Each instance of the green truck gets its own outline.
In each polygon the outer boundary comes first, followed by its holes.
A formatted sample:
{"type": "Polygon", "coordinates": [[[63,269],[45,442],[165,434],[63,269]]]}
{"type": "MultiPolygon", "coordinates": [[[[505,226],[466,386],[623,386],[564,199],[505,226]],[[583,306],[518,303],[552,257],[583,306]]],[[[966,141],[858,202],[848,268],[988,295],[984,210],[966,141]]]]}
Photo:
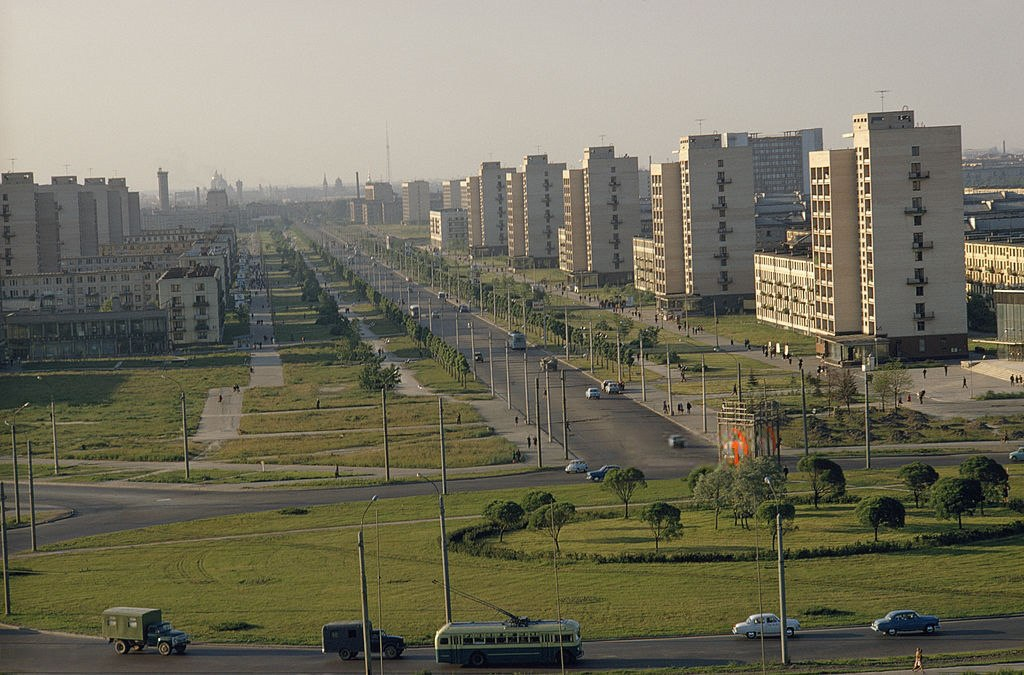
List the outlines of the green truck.
{"type": "Polygon", "coordinates": [[[190,641],[188,634],[174,628],[171,624],[162,620],[161,609],[126,607],[113,607],[104,611],[102,617],[102,634],[114,647],[116,653],[122,655],[130,651],[140,651],[147,647],[155,647],[161,655],[169,655],[173,651],[183,655],[190,641]]]}

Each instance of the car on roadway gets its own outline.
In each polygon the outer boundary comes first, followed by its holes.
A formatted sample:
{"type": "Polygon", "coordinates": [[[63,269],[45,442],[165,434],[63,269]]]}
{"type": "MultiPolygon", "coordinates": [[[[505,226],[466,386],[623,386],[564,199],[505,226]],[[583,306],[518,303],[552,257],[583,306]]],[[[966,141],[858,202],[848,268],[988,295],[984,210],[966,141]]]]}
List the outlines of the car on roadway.
{"type": "Polygon", "coordinates": [[[458,312],[461,313],[466,313],[470,312],[470,309],[468,305],[464,304],[460,304],[458,308],[458,312]]]}
{"type": "Polygon", "coordinates": [[[874,620],[871,625],[872,630],[885,635],[894,636],[901,632],[921,632],[927,634],[933,633],[940,628],[939,620],[936,616],[924,615],[912,610],[896,610],[889,612],[884,618],[874,620]]]}
{"type": "Polygon", "coordinates": [[[1009,459],[1013,461],[1024,461],[1024,446],[1020,446],[1015,450],[1009,453],[1009,459]]]}
{"type": "Polygon", "coordinates": [[[484,357],[482,353],[483,352],[474,352],[474,361],[479,362],[484,362],[484,357]]]}
{"type": "MultiPolygon", "coordinates": [[[[732,633],[738,635],[743,635],[749,639],[754,639],[762,635],[767,636],[780,636],[782,622],[777,615],[770,613],[751,614],[747,619],[734,625],[732,633]]],[[[799,620],[787,617],[786,624],[786,636],[791,638],[800,627],[799,620]]]]}
{"type": "Polygon", "coordinates": [[[587,479],[592,481],[599,482],[603,481],[607,473],[612,470],[622,468],[618,465],[609,464],[602,466],[596,470],[587,472],[587,479]]]}
{"type": "Polygon", "coordinates": [[[685,448],[685,436],[678,434],[673,434],[668,437],[668,443],[671,448],[685,448]]]}
{"type": "Polygon", "coordinates": [[[441,318],[441,315],[439,311],[435,311],[431,313],[431,318],[441,318]]]}
{"type": "Polygon", "coordinates": [[[595,387],[591,387],[586,389],[585,395],[586,399],[601,399],[601,391],[595,387]]]}
{"type": "Polygon", "coordinates": [[[587,462],[581,459],[574,459],[568,463],[568,464],[565,468],[565,473],[586,473],[589,469],[587,462]]]}

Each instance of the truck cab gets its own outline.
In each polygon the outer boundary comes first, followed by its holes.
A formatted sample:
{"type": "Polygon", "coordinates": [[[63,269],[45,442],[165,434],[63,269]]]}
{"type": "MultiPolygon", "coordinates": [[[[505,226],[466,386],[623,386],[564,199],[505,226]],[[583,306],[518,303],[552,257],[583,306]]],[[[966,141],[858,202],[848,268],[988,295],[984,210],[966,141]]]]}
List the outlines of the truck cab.
{"type": "Polygon", "coordinates": [[[508,334],[507,343],[508,348],[514,350],[524,350],[527,348],[526,337],[523,333],[517,332],[512,332],[508,334]]]}
{"type": "MultiPolygon", "coordinates": [[[[322,628],[322,653],[337,653],[342,660],[348,660],[356,658],[363,649],[363,640],[362,623],[358,621],[342,621],[325,624],[322,628]]],[[[387,659],[399,658],[406,647],[403,636],[390,635],[383,631],[375,629],[370,624],[370,649],[372,653],[380,653],[383,649],[383,656],[387,659]]]]}

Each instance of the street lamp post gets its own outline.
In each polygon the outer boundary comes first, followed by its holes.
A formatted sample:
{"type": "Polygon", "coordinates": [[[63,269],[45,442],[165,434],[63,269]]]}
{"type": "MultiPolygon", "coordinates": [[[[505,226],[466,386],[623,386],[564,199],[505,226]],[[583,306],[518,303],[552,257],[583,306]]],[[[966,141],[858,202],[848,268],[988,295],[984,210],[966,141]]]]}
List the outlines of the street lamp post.
{"type": "Polygon", "coordinates": [[[377,499],[377,495],[373,495],[365,507],[360,519],[357,541],[361,587],[361,601],[364,665],[365,675],[370,675],[372,671],[372,665],[370,643],[370,631],[368,623],[368,611],[367,588],[364,552],[364,545],[363,532],[365,516],[369,508],[377,499]]]}
{"type": "Polygon", "coordinates": [[[41,375],[35,378],[42,383],[46,388],[49,394],[50,402],[50,416],[52,437],[54,472],[55,477],[59,475],[58,445],[57,440],[57,433],[55,417],[55,408],[52,388],[47,383],[41,375]]]}
{"type": "Polygon", "coordinates": [[[11,427],[12,451],[13,476],[15,500],[16,522],[20,524],[21,511],[20,507],[19,480],[17,449],[16,424],[16,416],[23,410],[30,405],[30,402],[25,402],[12,414],[9,422],[5,422],[11,427]]]}
{"type": "Polygon", "coordinates": [[[789,663],[787,640],[786,596],[785,585],[784,558],[782,533],[781,503],[769,476],[765,476],[764,481],[770,488],[776,503],[776,533],[778,560],[779,594],[780,608],[780,637],[781,661],[784,665],[789,663]]]}
{"type": "Polygon", "coordinates": [[[864,392],[865,404],[864,421],[865,443],[865,469],[871,469],[871,452],[870,429],[870,401],[869,396],[870,368],[866,361],[862,366],[864,377],[864,392]]]}
{"type": "Polygon", "coordinates": [[[448,560],[445,515],[444,498],[434,481],[417,472],[416,476],[430,483],[438,496],[439,506],[439,513],[441,536],[441,541],[443,584],[445,607],[445,619],[446,623],[451,623],[451,603],[448,560]]]}
{"type": "Polygon", "coordinates": [[[184,389],[178,381],[166,375],[160,375],[161,378],[172,382],[179,388],[180,394],[181,419],[182,427],[183,453],[184,458],[185,478],[187,482],[190,478],[188,443],[186,405],[186,397],[184,389]]]}

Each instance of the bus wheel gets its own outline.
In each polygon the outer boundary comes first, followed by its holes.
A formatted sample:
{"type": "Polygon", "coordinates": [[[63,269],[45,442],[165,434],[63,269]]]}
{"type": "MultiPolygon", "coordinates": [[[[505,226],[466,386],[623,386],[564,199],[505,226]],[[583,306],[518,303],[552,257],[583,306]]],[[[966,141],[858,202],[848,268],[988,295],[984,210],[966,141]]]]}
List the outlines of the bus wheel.
{"type": "Polygon", "coordinates": [[[486,663],[486,658],[484,654],[480,652],[473,652],[470,656],[468,662],[470,666],[477,667],[483,667],[486,663]]]}

